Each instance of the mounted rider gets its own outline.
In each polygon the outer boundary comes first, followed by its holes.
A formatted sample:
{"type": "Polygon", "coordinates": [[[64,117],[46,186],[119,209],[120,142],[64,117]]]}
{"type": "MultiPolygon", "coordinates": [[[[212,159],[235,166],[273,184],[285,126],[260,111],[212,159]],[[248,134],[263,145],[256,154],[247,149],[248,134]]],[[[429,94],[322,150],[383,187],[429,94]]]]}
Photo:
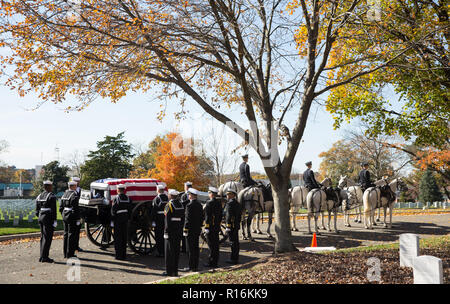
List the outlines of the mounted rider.
{"type": "Polygon", "coordinates": [[[316,181],[315,176],[313,170],[311,170],[312,164],[312,163],[313,162],[309,161],[304,164],[307,166],[307,170],[304,171],[303,176],[303,180],[305,184],[305,186],[308,190],[309,191],[313,190],[311,189],[321,188],[322,185],[316,181]]]}
{"type": "Polygon", "coordinates": [[[363,192],[367,189],[371,187],[374,187],[375,185],[371,180],[370,173],[368,170],[369,165],[367,161],[361,163],[362,170],[359,173],[359,183],[363,192]]]}
{"type": "Polygon", "coordinates": [[[248,154],[246,154],[242,156],[243,161],[241,164],[239,168],[240,174],[240,181],[244,188],[255,185],[257,183],[251,178],[250,169],[250,168],[248,164],[248,154]]]}

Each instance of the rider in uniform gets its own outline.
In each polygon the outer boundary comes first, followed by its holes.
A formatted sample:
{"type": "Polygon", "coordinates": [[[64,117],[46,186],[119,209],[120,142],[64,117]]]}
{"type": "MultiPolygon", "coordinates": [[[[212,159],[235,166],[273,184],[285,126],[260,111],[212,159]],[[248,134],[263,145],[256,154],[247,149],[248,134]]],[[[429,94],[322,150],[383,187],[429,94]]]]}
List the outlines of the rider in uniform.
{"type": "Polygon", "coordinates": [[[242,156],[243,160],[239,168],[240,176],[240,181],[242,184],[244,188],[251,186],[256,184],[256,180],[255,182],[251,177],[250,170],[250,168],[247,162],[248,162],[248,154],[246,154],[242,156]]]}
{"type": "Polygon", "coordinates": [[[206,203],[204,210],[205,216],[205,227],[204,231],[206,235],[206,239],[210,250],[210,253],[208,263],[203,266],[207,267],[212,267],[214,268],[218,266],[219,252],[219,235],[223,213],[221,200],[216,199],[217,192],[218,194],[218,189],[214,187],[209,187],[208,193],[210,198],[206,203]]]}
{"type": "Polygon", "coordinates": [[[321,186],[321,184],[316,181],[314,173],[311,169],[312,165],[312,163],[313,162],[309,161],[304,164],[307,166],[307,170],[305,170],[303,174],[303,178],[305,185],[306,189],[307,187],[310,192],[313,189],[320,188],[321,186]]]}
{"type": "Polygon", "coordinates": [[[231,243],[231,253],[230,260],[225,262],[232,264],[237,264],[239,259],[239,237],[238,233],[240,228],[241,214],[241,207],[236,198],[237,193],[233,189],[228,189],[226,194],[227,196],[227,202],[225,207],[226,215],[226,232],[228,236],[231,243]]]}
{"type": "Polygon", "coordinates": [[[361,190],[364,192],[367,188],[375,186],[371,180],[370,176],[370,172],[368,170],[369,165],[368,162],[363,162],[361,165],[362,169],[359,173],[359,183],[361,186],[361,190]]]}
{"type": "Polygon", "coordinates": [[[201,231],[201,227],[203,226],[203,208],[200,202],[197,200],[198,190],[191,188],[188,190],[189,194],[189,202],[186,206],[185,213],[185,220],[184,225],[183,234],[186,238],[187,249],[188,253],[189,261],[189,268],[185,269],[185,271],[198,271],[199,255],[199,239],[201,231]]]}
{"type": "Polygon", "coordinates": [[[168,196],[164,192],[165,187],[162,185],[158,185],[157,188],[158,195],[153,199],[152,209],[151,211],[150,218],[152,222],[152,225],[155,229],[155,236],[156,248],[158,252],[158,257],[164,257],[164,210],[165,206],[169,200],[168,196]]]}
{"type": "Polygon", "coordinates": [[[166,205],[164,210],[165,218],[164,238],[165,242],[165,258],[166,272],[162,274],[169,276],[178,276],[178,270],[180,247],[180,241],[183,231],[183,220],[185,211],[183,206],[178,198],[179,192],[173,189],[169,189],[169,201],[166,205]]]}
{"type": "Polygon", "coordinates": [[[79,197],[76,192],[77,183],[74,181],[68,182],[69,188],[65,192],[61,199],[61,204],[59,210],[62,214],[64,226],[64,244],[63,248],[64,252],[64,257],[67,258],[76,257],[75,252],[77,244],[76,243],[76,233],[79,232],[78,227],[80,224],[79,197]]]}
{"type": "Polygon", "coordinates": [[[38,216],[38,220],[40,227],[41,232],[40,249],[40,257],[39,262],[46,262],[51,263],[55,260],[49,258],[49,252],[52,241],[53,233],[56,226],[57,221],[56,206],[56,198],[52,191],[52,187],[53,185],[51,181],[44,181],[44,191],[36,199],[36,216],[38,216]]]}
{"type": "Polygon", "coordinates": [[[111,212],[111,226],[114,227],[114,239],[115,255],[115,259],[120,260],[126,260],[127,235],[128,227],[128,221],[131,215],[132,207],[132,201],[125,193],[126,186],[123,184],[118,184],[117,189],[118,195],[114,199],[112,203],[111,212]]]}

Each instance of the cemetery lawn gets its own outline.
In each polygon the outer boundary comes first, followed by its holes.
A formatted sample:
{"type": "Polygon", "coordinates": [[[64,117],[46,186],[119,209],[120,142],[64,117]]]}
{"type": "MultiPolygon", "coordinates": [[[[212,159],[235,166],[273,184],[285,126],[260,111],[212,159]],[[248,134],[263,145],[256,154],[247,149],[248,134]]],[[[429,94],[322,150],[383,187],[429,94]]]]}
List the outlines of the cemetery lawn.
{"type": "MultiPolygon", "coordinates": [[[[0,213],[0,236],[12,235],[17,234],[31,233],[40,232],[40,227],[38,222],[38,218],[36,217],[34,211],[32,214],[33,218],[33,222],[28,222],[28,217],[24,217],[17,227],[14,227],[12,217],[8,223],[5,223],[3,218],[0,213]]],[[[63,226],[62,217],[59,211],[59,203],[57,203],[57,226],[54,231],[63,230],[63,226]]],[[[20,218],[17,214],[14,218],[20,218]]]]}
{"type": "MultiPolygon", "coordinates": [[[[368,281],[367,276],[370,267],[367,263],[368,259],[374,257],[379,259],[381,270],[381,284],[413,284],[413,273],[412,268],[400,267],[399,256],[399,242],[386,244],[337,250],[333,252],[323,253],[294,252],[260,259],[256,263],[252,262],[247,265],[237,266],[236,270],[229,270],[190,275],[178,279],[162,281],[162,284],[284,284],[356,284],[378,283],[368,281]]],[[[420,255],[431,255],[442,259],[444,274],[444,284],[450,284],[450,235],[434,237],[420,239],[420,255]]]]}

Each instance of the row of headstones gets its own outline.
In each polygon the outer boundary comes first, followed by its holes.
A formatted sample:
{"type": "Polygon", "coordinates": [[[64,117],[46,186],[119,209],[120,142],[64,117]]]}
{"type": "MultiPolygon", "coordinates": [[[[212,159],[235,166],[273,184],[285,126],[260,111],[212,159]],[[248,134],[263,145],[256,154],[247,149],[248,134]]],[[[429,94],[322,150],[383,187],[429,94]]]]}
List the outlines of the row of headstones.
{"type": "Polygon", "coordinates": [[[443,265],[441,259],[433,256],[425,255],[419,255],[419,238],[418,234],[406,233],[400,235],[400,267],[412,267],[413,269],[414,284],[443,284],[443,265]]]}
{"type": "Polygon", "coordinates": [[[16,213],[12,212],[7,213],[7,212],[2,211],[2,215],[4,219],[4,223],[8,223],[11,221],[13,222],[13,226],[18,226],[20,221],[23,221],[24,217],[26,217],[28,218],[28,222],[33,222],[33,217],[34,219],[35,215],[34,211],[23,212],[19,212],[18,215],[18,217],[16,217],[16,213]]]}
{"type": "Polygon", "coordinates": [[[441,208],[445,209],[450,206],[450,204],[446,202],[426,202],[425,204],[421,202],[414,203],[412,202],[399,202],[394,205],[394,208],[428,208],[432,207],[437,208],[441,208]]]}

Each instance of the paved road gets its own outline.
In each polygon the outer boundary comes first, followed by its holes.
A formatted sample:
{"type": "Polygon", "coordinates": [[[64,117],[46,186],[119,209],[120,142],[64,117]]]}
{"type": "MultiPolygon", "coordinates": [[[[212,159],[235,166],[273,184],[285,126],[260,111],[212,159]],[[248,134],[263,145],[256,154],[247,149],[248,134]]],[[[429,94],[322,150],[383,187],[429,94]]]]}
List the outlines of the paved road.
{"type": "MultiPolygon", "coordinates": [[[[164,270],[164,259],[150,256],[139,256],[130,252],[128,261],[115,261],[113,248],[102,250],[93,245],[85,236],[80,239],[80,245],[85,251],[77,254],[81,265],[80,277],[81,281],[67,281],[67,273],[70,268],[63,257],[61,237],[54,237],[50,255],[56,262],[52,264],[38,262],[39,254],[39,240],[0,243],[0,284],[17,283],[49,283],[54,284],[80,283],[84,284],[95,283],[145,283],[165,278],[161,275],[164,270]]],[[[387,242],[397,241],[399,234],[409,232],[417,233],[424,237],[449,234],[450,225],[450,214],[426,215],[394,216],[393,229],[387,229],[377,226],[371,231],[364,229],[362,224],[355,224],[350,228],[344,227],[342,219],[338,219],[339,235],[332,232],[323,232],[318,237],[318,246],[334,246],[338,248],[352,247],[387,242]]],[[[262,235],[254,234],[255,242],[241,240],[241,262],[245,263],[272,254],[273,248],[273,242],[262,235]]],[[[306,220],[300,218],[297,222],[300,231],[293,234],[295,244],[298,248],[310,246],[311,236],[306,233],[306,220]]],[[[230,250],[229,245],[221,247],[221,261],[227,260],[230,250]]],[[[208,250],[203,243],[200,265],[204,263],[208,250]]],[[[187,267],[187,255],[181,254],[180,267],[187,267]]],[[[222,261],[221,266],[227,266],[222,261]]]]}

